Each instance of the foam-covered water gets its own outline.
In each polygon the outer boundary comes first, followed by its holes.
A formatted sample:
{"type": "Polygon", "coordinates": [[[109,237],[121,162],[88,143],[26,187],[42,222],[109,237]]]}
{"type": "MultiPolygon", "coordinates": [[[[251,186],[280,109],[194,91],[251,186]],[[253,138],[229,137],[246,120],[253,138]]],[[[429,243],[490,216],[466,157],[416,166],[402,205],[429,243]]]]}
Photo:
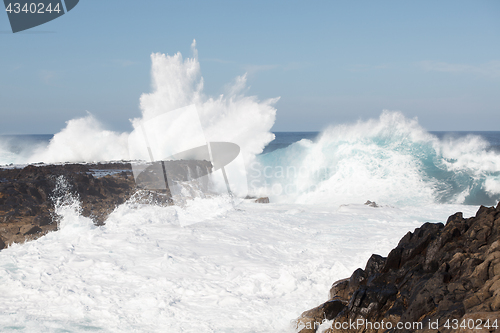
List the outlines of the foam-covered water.
{"type": "MultiPolygon", "coordinates": [[[[81,215],[80,203],[62,178],[58,179],[55,201],[59,230],[27,244],[15,244],[0,252],[0,331],[33,332],[282,332],[293,331],[290,324],[300,313],[326,300],[331,282],[349,276],[353,270],[364,266],[371,253],[386,255],[406,232],[426,222],[444,222],[449,215],[461,210],[465,216],[473,216],[478,204],[494,204],[500,195],[500,162],[494,134],[486,139],[479,135],[428,133],[413,119],[406,119],[402,113],[386,111],[377,119],[330,127],[322,133],[296,133],[275,138],[270,131],[276,115],[275,99],[264,101],[244,94],[245,76],[238,77],[226,94],[215,98],[203,95],[203,84],[196,50],[193,44],[193,58],[183,59],[181,55],[152,54],[152,92],[141,97],[141,116],[131,122],[134,131],[144,121],[154,119],[165,112],[192,105],[196,106],[205,140],[234,142],[240,146],[252,193],[271,196],[271,203],[264,205],[247,200],[238,205],[226,195],[188,200],[184,206],[159,207],[130,200],[116,208],[103,226],[98,227],[81,215]],[[377,201],[379,208],[362,205],[367,200],[377,201]]],[[[108,131],[92,114],[68,121],[66,127],[52,137],[25,144],[17,137],[0,139],[0,164],[109,161],[129,158],[130,133],[108,131]]],[[[187,124],[177,117],[170,126],[184,145],[190,146],[187,124]]]]}
{"type": "Polygon", "coordinates": [[[350,275],[353,270],[363,266],[373,251],[385,256],[403,234],[427,221],[443,221],[451,211],[464,210],[467,217],[478,207],[448,206],[428,206],[425,210],[388,207],[373,208],[359,203],[345,206],[284,204],[261,205],[246,201],[235,210],[223,197],[203,200],[184,209],[137,204],[132,201],[122,205],[111,214],[105,226],[95,227],[91,220],[80,215],[78,200],[61,192],[62,197],[57,206],[60,230],[28,243],[14,245],[0,252],[0,327],[3,332],[73,332],[94,331],[117,332],[291,332],[290,322],[303,311],[325,301],[331,282],[350,275]],[[204,222],[183,226],[179,214],[195,216],[206,211],[213,212],[204,222]]]}

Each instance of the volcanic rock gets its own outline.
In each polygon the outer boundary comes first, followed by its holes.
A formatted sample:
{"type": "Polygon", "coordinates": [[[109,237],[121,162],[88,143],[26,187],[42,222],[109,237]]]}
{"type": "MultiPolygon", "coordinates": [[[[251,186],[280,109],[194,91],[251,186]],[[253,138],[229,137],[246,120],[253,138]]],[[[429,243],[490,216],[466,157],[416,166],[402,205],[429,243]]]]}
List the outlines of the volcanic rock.
{"type": "MultiPolygon", "coordinates": [[[[132,172],[131,163],[98,163],[94,164],[29,165],[21,169],[13,168],[0,169],[0,250],[8,245],[38,238],[49,232],[57,229],[57,216],[55,212],[55,205],[66,197],[74,197],[80,202],[81,214],[92,219],[96,225],[102,225],[110,213],[119,205],[128,200],[133,196],[136,201],[161,205],[169,205],[173,202],[167,185],[165,190],[147,190],[147,181],[137,186],[132,172]]],[[[181,174],[189,168],[195,170],[206,170],[211,171],[211,163],[206,161],[171,161],[169,165],[173,165],[176,172],[181,174]]]]}
{"type": "MultiPolygon", "coordinates": [[[[483,325],[481,332],[499,332],[500,324],[500,203],[496,208],[481,206],[476,215],[470,218],[463,218],[462,213],[456,213],[448,218],[446,225],[427,223],[404,236],[386,258],[374,255],[369,259],[364,270],[359,268],[349,278],[335,282],[330,291],[330,300],[314,309],[304,312],[298,321],[304,324],[319,320],[319,310],[328,306],[329,302],[336,301],[346,305],[343,310],[334,315],[320,317],[333,319],[327,332],[472,332],[468,325],[474,321],[474,325],[483,325]],[[355,327],[345,325],[351,321],[361,324],[355,327]],[[343,323],[347,329],[340,328],[343,323]],[[459,326],[453,326],[454,320],[459,326]],[[483,326],[489,324],[489,330],[483,326]]],[[[301,333],[316,332],[304,328],[301,333]]]]}
{"type": "Polygon", "coordinates": [[[366,205],[370,206],[376,208],[378,208],[379,207],[376,202],[373,202],[369,200],[368,200],[363,204],[366,205]]]}

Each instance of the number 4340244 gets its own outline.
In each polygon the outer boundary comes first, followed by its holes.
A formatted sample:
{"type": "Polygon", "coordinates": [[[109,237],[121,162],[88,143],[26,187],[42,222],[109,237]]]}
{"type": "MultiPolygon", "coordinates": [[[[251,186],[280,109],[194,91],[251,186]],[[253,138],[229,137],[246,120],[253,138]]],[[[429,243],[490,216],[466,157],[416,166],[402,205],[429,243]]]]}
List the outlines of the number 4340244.
{"type": "Polygon", "coordinates": [[[485,321],[480,319],[471,319],[459,321],[457,318],[452,320],[448,319],[443,326],[448,329],[453,329],[455,330],[460,328],[465,329],[487,329],[485,330],[493,329],[497,329],[499,326],[497,320],[489,320],[489,319],[485,321]]]}
{"type": "Polygon", "coordinates": [[[51,2],[45,7],[45,3],[29,3],[31,4],[26,3],[21,7],[21,3],[9,3],[5,10],[9,13],[15,13],[15,14],[23,12],[25,13],[40,14],[56,12],[59,13],[61,10],[58,2],[53,8],[51,2]]]}

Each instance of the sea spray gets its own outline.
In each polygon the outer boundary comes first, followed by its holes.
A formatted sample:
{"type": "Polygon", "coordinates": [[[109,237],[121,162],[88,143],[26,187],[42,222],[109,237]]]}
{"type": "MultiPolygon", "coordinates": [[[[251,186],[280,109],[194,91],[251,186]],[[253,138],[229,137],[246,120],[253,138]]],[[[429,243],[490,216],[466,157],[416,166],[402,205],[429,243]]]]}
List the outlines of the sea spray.
{"type": "Polygon", "coordinates": [[[384,111],[379,118],[355,123],[333,126],[327,129],[314,141],[302,140],[286,148],[260,155],[249,171],[251,191],[260,195],[270,195],[274,201],[318,204],[319,203],[342,204],[370,200],[395,205],[421,205],[437,203],[494,204],[500,197],[500,154],[488,149],[489,144],[479,136],[470,135],[460,138],[447,137],[440,139],[424,130],[418,123],[417,119],[409,119],[399,112],[384,111]]]}
{"type": "Polygon", "coordinates": [[[91,218],[82,216],[82,208],[79,196],[78,194],[74,192],[71,186],[67,181],[64,176],[60,175],[56,181],[56,186],[53,192],[52,201],[54,205],[54,210],[53,219],[57,222],[58,228],[62,233],[73,232],[78,232],[78,230],[82,228],[86,229],[95,227],[91,218]]]}
{"type": "MultiPolygon", "coordinates": [[[[184,59],[180,53],[171,56],[159,53],[151,54],[152,68],[152,92],[143,94],[140,99],[141,117],[131,120],[134,130],[142,122],[171,111],[191,105],[196,107],[206,140],[211,141],[233,142],[240,146],[244,165],[248,166],[254,159],[275,136],[269,131],[275,122],[276,110],[273,105],[277,102],[278,98],[259,101],[256,96],[245,96],[246,75],[238,76],[226,95],[215,97],[206,96],[203,92],[203,80],[200,69],[195,42],[192,43],[193,57],[184,59]]],[[[39,149],[29,157],[22,159],[17,159],[15,163],[43,162],[47,163],[68,162],[91,162],[129,159],[128,148],[128,132],[120,133],[105,129],[95,116],[89,113],[86,116],[68,121],[65,127],[51,139],[48,146],[39,149]]],[[[190,137],[181,130],[189,127],[190,123],[180,123],[176,125],[179,131],[176,141],[181,141],[189,147],[190,137]]],[[[14,158],[5,155],[4,160],[8,158],[14,158]]]]}
{"type": "Polygon", "coordinates": [[[70,120],[66,122],[66,127],[54,135],[47,146],[38,148],[33,155],[28,158],[25,162],[42,162],[47,163],[70,162],[91,162],[121,160],[128,159],[127,141],[128,133],[119,133],[108,130],[99,122],[95,116],[88,112],[86,116],[70,120]]]}
{"type": "Polygon", "coordinates": [[[52,137],[52,135],[0,135],[0,165],[19,164],[26,164],[36,152],[47,147],[47,143],[52,137]]]}

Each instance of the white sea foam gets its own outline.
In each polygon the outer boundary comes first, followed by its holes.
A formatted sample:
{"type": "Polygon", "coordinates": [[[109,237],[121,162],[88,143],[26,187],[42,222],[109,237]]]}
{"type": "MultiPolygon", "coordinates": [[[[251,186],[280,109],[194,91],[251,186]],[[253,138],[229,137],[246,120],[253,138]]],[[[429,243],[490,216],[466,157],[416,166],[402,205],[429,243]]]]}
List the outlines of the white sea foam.
{"type": "Polygon", "coordinates": [[[428,206],[424,211],[413,208],[403,209],[387,207],[377,208],[356,204],[339,207],[304,205],[243,203],[237,210],[219,198],[200,200],[181,211],[176,207],[160,207],[129,202],[120,206],[110,215],[105,226],[95,227],[90,220],[79,215],[75,197],[64,195],[57,211],[61,218],[61,229],[29,243],[14,245],[0,252],[0,331],[39,332],[99,330],[109,332],[271,332],[290,332],[290,323],[303,311],[325,301],[331,282],[350,275],[354,269],[364,266],[371,253],[386,255],[402,235],[426,221],[444,221],[448,215],[459,210],[470,216],[477,207],[453,206],[428,206]],[[212,212],[202,223],[181,226],[179,213],[198,217],[208,209],[212,212]]]}

